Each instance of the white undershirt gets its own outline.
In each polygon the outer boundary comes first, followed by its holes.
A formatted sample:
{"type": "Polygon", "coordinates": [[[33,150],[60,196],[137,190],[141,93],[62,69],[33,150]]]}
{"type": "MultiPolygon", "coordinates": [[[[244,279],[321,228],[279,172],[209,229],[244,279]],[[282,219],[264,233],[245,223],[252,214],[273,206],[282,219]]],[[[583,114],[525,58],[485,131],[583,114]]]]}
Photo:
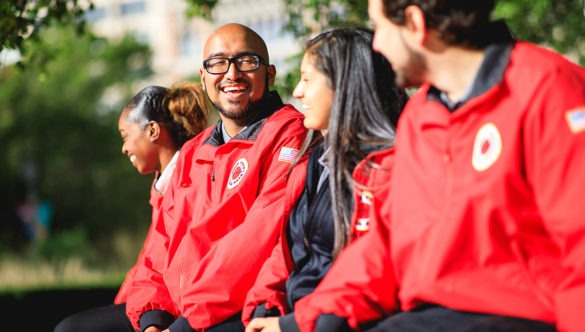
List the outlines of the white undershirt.
{"type": "Polygon", "coordinates": [[[155,183],[154,187],[159,193],[164,194],[167,188],[171,178],[176,165],[176,161],[177,161],[179,155],[179,151],[177,151],[169,162],[165,169],[164,170],[160,175],[155,183]]]}

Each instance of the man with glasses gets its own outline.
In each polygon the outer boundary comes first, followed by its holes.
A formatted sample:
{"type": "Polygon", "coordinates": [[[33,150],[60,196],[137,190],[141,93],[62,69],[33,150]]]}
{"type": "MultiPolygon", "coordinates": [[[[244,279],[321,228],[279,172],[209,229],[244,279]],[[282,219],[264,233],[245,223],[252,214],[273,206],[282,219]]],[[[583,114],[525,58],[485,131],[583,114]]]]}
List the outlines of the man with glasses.
{"type": "MultiPolygon", "coordinates": [[[[246,293],[253,283],[260,268],[274,247],[284,219],[284,194],[288,170],[306,134],[302,114],[290,105],[284,105],[277,93],[268,90],[274,83],[276,68],[269,63],[268,51],[262,38],[249,28],[238,24],[227,24],[216,30],[205,44],[203,67],[200,71],[202,83],[210,101],[219,112],[220,121],[183,146],[177,164],[175,173],[163,202],[164,215],[155,225],[158,246],[145,253],[146,264],[140,267],[127,304],[127,314],[135,327],[148,332],[169,328],[173,331],[243,331],[240,313],[246,293]]],[[[297,181],[300,189],[304,181],[297,181]]]]}

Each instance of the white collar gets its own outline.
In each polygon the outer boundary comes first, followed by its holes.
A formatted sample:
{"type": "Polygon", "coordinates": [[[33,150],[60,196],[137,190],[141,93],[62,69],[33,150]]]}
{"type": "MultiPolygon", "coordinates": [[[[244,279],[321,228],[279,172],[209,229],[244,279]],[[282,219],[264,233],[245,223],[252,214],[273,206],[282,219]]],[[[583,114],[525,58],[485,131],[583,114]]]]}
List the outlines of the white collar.
{"type": "Polygon", "coordinates": [[[176,165],[176,161],[177,161],[179,155],[179,151],[177,151],[169,162],[165,169],[164,170],[160,175],[154,185],[154,187],[159,193],[164,194],[169,183],[174,170],[176,165]]]}

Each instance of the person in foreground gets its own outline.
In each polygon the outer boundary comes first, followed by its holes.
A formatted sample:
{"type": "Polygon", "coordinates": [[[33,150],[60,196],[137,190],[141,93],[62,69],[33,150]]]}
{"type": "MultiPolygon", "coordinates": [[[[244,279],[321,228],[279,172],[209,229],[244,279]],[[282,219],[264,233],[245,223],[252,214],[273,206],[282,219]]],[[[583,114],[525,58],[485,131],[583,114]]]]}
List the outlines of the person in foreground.
{"type": "MultiPolygon", "coordinates": [[[[205,129],[209,112],[206,98],[201,84],[190,82],[180,82],[169,88],[158,86],[148,86],[135,95],[124,108],[120,116],[118,126],[123,141],[122,153],[128,156],[132,164],[142,174],[155,174],[151,189],[149,202],[152,207],[152,221],[161,213],[160,206],[182,145],[188,140],[205,129]]],[[[95,308],[68,316],[56,325],[54,332],[103,331],[135,331],[126,315],[126,302],[129,290],[138,266],[144,263],[143,251],[152,244],[152,222],[142,249],[134,266],[127,272],[126,277],[118,291],[113,304],[95,308]]]]}
{"type": "Polygon", "coordinates": [[[557,331],[570,332],[583,331],[583,309],[585,302],[585,207],[582,203],[585,183],[585,70],[554,52],[511,37],[504,23],[489,20],[495,1],[370,0],[368,11],[375,28],[374,47],[386,56],[394,68],[398,85],[406,87],[420,87],[408,103],[397,126],[396,151],[390,198],[378,209],[389,216],[375,223],[367,246],[349,246],[316,290],[296,304],[305,308],[303,317],[296,317],[304,331],[336,331],[343,320],[353,329],[365,329],[365,323],[384,318],[371,331],[557,331]]]}
{"type": "MultiPolygon", "coordinates": [[[[378,193],[378,189],[389,182],[396,121],[408,97],[405,92],[395,87],[391,66],[381,54],[374,52],[371,46],[373,33],[369,30],[350,28],[339,28],[321,33],[308,42],[300,68],[301,78],[292,95],[301,100],[305,116],[304,125],[316,136],[323,132],[324,138],[311,152],[307,165],[297,164],[294,170],[306,171],[306,183],[302,193],[296,193],[296,203],[281,237],[281,242],[263,267],[254,287],[248,294],[242,317],[246,324],[252,317],[281,316],[265,318],[254,318],[247,327],[246,331],[297,331],[293,308],[295,312],[303,309],[294,306],[298,300],[313,291],[326,273],[339,252],[351,241],[367,231],[369,226],[364,214],[378,193]],[[379,174],[376,182],[367,183],[375,174],[379,174]],[[351,219],[354,205],[356,212],[351,219]]],[[[310,134],[304,146],[312,142],[310,134]]]]}
{"type": "Polygon", "coordinates": [[[174,332],[183,331],[209,331],[244,330],[240,317],[245,295],[253,283],[259,270],[275,246],[285,216],[282,207],[288,171],[307,133],[303,125],[303,115],[291,105],[284,105],[276,92],[268,91],[274,81],[276,70],[270,63],[267,48],[261,37],[247,26],[231,23],[220,27],[210,36],[205,45],[201,80],[210,101],[219,112],[220,121],[184,145],[162,206],[163,213],[155,222],[157,246],[145,251],[145,257],[150,262],[139,267],[127,303],[127,314],[135,328],[148,332],[169,329],[174,332]]]}

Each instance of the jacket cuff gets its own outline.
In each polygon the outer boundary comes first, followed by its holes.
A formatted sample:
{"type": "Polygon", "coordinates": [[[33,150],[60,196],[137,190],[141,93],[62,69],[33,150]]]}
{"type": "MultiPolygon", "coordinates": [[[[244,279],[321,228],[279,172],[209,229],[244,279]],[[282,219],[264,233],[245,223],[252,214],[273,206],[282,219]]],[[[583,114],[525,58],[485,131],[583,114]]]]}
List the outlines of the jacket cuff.
{"type": "Polygon", "coordinates": [[[300,332],[300,330],[294,316],[294,313],[290,313],[286,315],[279,317],[279,325],[281,332],[300,332]]]}
{"type": "Polygon", "coordinates": [[[182,316],[180,316],[169,326],[169,330],[172,332],[195,332],[195,329],[192,328],[189,323],[187,319],[182,316]]]}
{"type": "Polygon", "coordinates": [[[321,314],[317,319],[315,323],[315,327],[314,332],[330,332],[334,331],[339,332],[352,331],[346,319],[333,314],[321,314]]]}
{"type": "Polygon", "coordinates": [[[173,322],[174,318],[171,314],[166,311],[162,310],[152,310],[144,313],[140,316],[139,325],[142,331],[151,326],[155,326],[160,329],[163,330],[167,328],[173,322]]]}
{"type": "Polygon", "coordinates": [[[257,305],[253,313],[251,318],[264,317],[269,317],[280,316],[280,313],[277,307],[273,307],[269,309],[265,308],[265,303],[260,303],[262,304],[257,305]]]}

